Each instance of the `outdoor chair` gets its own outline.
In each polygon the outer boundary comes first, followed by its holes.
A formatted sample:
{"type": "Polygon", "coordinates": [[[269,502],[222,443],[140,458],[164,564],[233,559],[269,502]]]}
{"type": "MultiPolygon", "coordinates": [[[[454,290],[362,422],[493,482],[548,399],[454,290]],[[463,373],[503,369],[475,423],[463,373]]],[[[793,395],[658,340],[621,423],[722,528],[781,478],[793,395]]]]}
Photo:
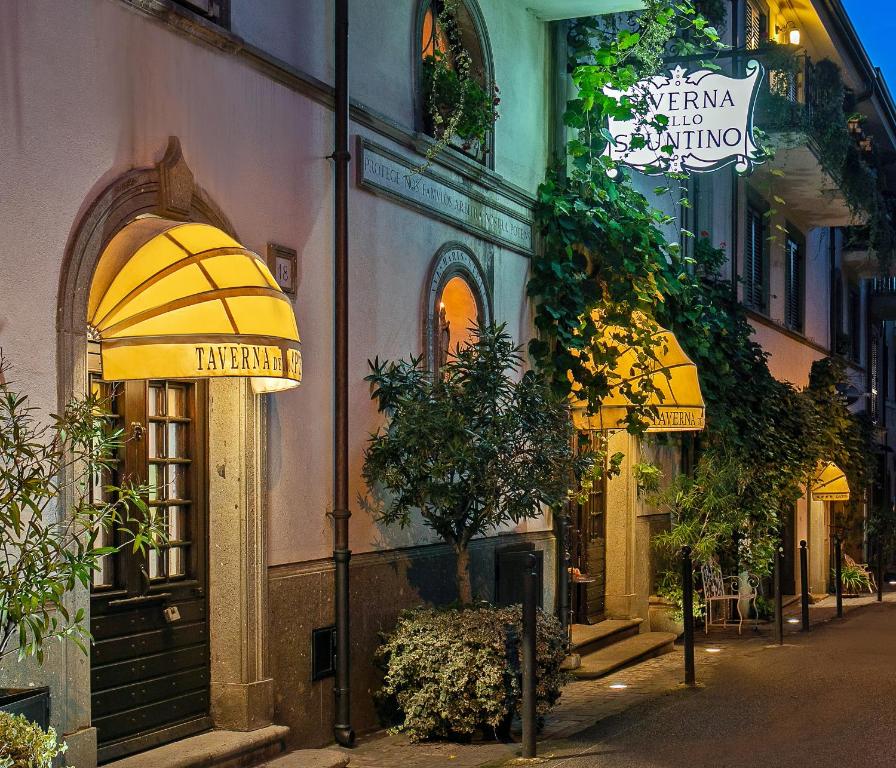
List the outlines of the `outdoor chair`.
{"type": "Polygon", "coordinates": [[[701,565],[706,612],[704,626],[707,635],[711,626],[724,627],[729,626],[728,616],[730,612],[730,602],[736,603],[738,615],[738,634],[741,634],[744,620],[744,603],[752,603],[755,613],[758,594],[759,581],[757,577],[748,574],[744,576],[723,576],[720,567],[715,563],[701,565]],[[721,609],[717,608],[721,603],[721,609]]]}
{"type": "Polygon", "coordinates": [[[843,553],[843,559],[847,566],[857,568],[863,570],[866,574],[868,578],[868,584],[869,592],[873,593],[877,591],[877,586],[875,576],[873,571],[868,564],[858,564],[850,555],[843,553]]]}

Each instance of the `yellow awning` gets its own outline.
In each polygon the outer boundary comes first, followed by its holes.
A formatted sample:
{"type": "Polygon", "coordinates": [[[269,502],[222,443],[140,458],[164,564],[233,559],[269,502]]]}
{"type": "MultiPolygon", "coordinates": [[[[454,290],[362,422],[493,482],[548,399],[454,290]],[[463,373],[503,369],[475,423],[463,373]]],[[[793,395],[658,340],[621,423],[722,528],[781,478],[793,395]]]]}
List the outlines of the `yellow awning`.
{"type": "MultiPolygon", "coordinates": [[[[613,387],[609,395],[603,400],[598,413],[589,415],[584,401],[576,400],[573,404],[573,420],[577,429],[590,431],[624,429],[633,403],[624,393],[628,390],[638,392],[642,382],[649,379],[656,390],[649,395],[647,405],[655,408],[655,415],[646,414],[647,432],[701,431],[705,424],[705,407],[700,388],[696,366],[683,350],[672,332],[659,328],[652,336],[655,360],[646,369],[638,364],[636,351],[632,348],[623,348],[615,366],[608,378],[613,387]]],[[[604,345],[619,346],[617,339],[625,332],[617,326],[608,326],[604,332],[604,345]]]]}
{"type": "Polygon", "coordinates": [[[845,474],[834,462],[828,462],[821,465],[811,483],[811,492],[813,500],[820,501],[847,501],[850,497],[850,491],[845,474]]]}
{"type": "Polygon", "coordinates": [[[219,229],[205,224],[179,222],[146,215],[125,226],[110,242],[101,256],[91,286],[88,308],[89,331],[100,344],[104,379],[111,380],[163,378],[250,377],[256,392],[274,392],[298,386],[302,376],[300,341],[292,305],[275,281],[264,261],[219,229]]]}

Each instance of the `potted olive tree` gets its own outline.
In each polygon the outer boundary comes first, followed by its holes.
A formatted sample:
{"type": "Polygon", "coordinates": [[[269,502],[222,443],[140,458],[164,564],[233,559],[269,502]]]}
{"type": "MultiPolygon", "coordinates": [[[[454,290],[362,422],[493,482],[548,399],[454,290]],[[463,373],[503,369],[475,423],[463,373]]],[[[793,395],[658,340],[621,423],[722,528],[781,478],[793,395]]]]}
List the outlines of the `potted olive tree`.
{"type": "MultiPolygon", "coordinates": [[[[102,401],[92,395],[71,402],[59,413],[42,420],[36,408],[1,373],[8,368],[0,356],[0,661],[16,656],[20,661],[30,657],[42,665],[47,642],[69,640],[86,652],[90,639],[88,619],[83,608],[71,609],[70,594],[78,588],[88,589],[102,558],[128,546],[138,550],[164,543],[165,535],[161,521],[151,514],[144,500],[148,489],[125,482],[107,487],[99,500],[90,491],[111,475],[124,437],[105,414],[102,401]],[[106,538],[116,541],[114,545],[103,544],[106,538]]],[[[47,689],[5,689],[0,678],[0,712],[24,716],[46,729],[49,707],[47,689]]],[[[3,725],[9,733],[32,734],[31,730],[4,716],[3,725]]],[[[0,749],[0,766],[11,757],[0,749]]]]}
{"type": "Polygon", "coordinates": [[[546,508],[556,508],[567,501],[579,478],[594,470],[594,457],[589,451],[576,454],[568,405],[553,394],[545,380],[533,370],[522,373],[520,351],[502,326],[472,329],[473,344],[457,348],[437,375],[424,369],[421,357],[399,362],[372,362],[368,380],[373,384],[373,398],[387,417],[387,424],[371,437],[365,456],[364,475],[369,487],[385,491],[378,513],[380,521],[407,526],[415,513],[454,550],[456,557],[456,581],[458,598],[464,605],[473,602],[469,550],[472,539],[506,524],[540,516],[546,508]]]}
{"type": "MultiPolygon", "coordinates": [[[[568,406],[553,394],[545,380],[533,371],[522,372],[520,352],[502,326],[472,329],[474,343],[456,349],[439,372],[426,371],[418,357],[404,362],[371,362],[373,397],[387,417],[386,425],[371,437],[365,456],[364,476],[370,488],[381,491],[380,521],[407,526],[416,515],[453,548],[456,558],[455,578],[460,606],[416,609],[403,614],[392,634],[385,635],[378,656],[385,674],[380,698],[387,703],[396,729],[416,740],[431,738],[469,739],[476,730],[505,734],[520,702],[519,633],[521,606],[502,608],[473,603],[469,547],[473,538],[563,504],[597,464],[589,451],[576,454],[568,406]]],[[[537,633],[537,693],[539,718],[543,716],[560,695],[566,639],[557,618],[540,612],[537,633]]]]}

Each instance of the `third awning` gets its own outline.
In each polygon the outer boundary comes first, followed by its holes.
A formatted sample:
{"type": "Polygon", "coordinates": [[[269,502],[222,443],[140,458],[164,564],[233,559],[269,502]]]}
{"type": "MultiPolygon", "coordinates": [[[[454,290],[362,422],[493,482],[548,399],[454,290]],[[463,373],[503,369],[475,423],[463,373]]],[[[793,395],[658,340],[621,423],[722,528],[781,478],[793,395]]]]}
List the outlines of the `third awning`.
{"type": "Polygon", "coordinates": [[[821,465],[811,483],[811,493],[814,501],[847,501],[850,497],[850,489],[844,472],[833,462],[828,462],[821,465]]]}

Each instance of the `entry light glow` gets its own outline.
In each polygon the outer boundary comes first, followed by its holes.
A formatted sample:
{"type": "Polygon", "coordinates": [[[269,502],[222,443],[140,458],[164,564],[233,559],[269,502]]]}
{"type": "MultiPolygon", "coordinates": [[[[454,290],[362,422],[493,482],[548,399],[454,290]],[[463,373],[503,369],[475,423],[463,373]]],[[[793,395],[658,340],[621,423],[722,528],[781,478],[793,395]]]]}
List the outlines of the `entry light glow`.
{"type": "Polygon", "coordinates": [[[801,41],[801,34],[799,28],[794,28],[789,31],[789,43],[795,46],[799,46],[801,41]]]}

